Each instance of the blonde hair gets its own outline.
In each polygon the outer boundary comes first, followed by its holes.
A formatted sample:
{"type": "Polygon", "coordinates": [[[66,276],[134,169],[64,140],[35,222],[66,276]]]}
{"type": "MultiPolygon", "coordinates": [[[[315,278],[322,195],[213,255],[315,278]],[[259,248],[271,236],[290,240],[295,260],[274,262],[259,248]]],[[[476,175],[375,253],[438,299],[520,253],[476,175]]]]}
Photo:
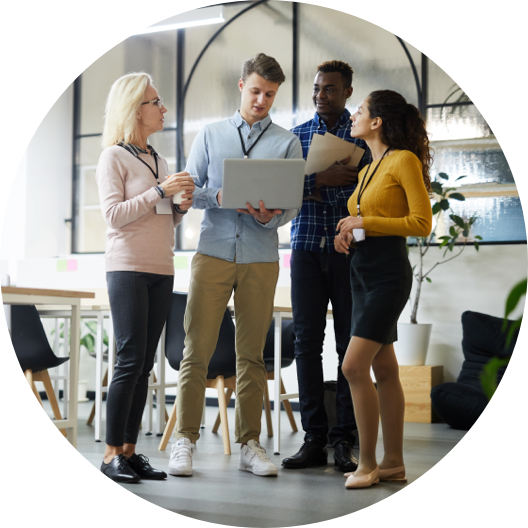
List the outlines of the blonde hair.
{"type": "Polygon", "coordinates": [[[140,107],[145,93],[149,84],[153,86],[153,82],[152,78],[149,74],[142,72],[137,73],[130,73],[121,77],[114,82],[110,90],[106,103],[104,119],[105,120],[102,138],[102,144],[103,148],[111,146],[123,141],[127,143],[136,141],[137,119],[137,113],[140,107]]]}

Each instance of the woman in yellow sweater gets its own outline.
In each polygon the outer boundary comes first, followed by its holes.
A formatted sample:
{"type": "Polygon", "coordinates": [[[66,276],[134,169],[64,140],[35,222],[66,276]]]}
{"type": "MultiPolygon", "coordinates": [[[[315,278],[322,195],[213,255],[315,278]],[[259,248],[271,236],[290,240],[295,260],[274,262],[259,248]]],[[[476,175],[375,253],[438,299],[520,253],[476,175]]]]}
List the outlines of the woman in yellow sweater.
{"type": "Polygon", "coordinates": [[[365,139],[372,153],[373,162],[360,172],[356,190],[347,203],[350,215],[338,223],[337,229],[340,233],[335,242],[337,251],[347,253],[351,242],[356,248],[352,261],[351,276],[353,307],[351,339],[342,366],[342,370],[350,385],[358,428],[360,445],[359,465],[354,473],[347,473],[346,488],[365,488],[382,480],[406,482],[403,458],[403,435],[404,399],[393,344],[397,339],[397,321],[409,297],[412,284],[412,270],[406,253],[405,236],[429,236],[432,226],[432,213],[429,196],[430,186],[429,172],[432,161],[425,124],[417,109],[396,92],[385,90],[373,92],[365,99],[352,117],[351,137],[365,139]],[[375,455],[380,415],[383,435],[384,457],[378,466],[375,455]],[[377,391],[370,376],[371,366],[377,382],[377,391]]]}

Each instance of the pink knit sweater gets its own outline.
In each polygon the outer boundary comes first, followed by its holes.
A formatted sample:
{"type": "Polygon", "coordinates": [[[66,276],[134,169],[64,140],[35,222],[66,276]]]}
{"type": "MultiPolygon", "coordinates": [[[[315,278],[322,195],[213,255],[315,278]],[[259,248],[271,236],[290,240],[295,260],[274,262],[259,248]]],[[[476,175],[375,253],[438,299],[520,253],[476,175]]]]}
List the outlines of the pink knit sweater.
{"type": "MultiPolygon", "coordinates": [[[[106,271],[133,271],[167,275],[174,275],[173,252],[175,236],[175,226],[181,222],[182,216],[173,209],[173,215],[156,215],[155,206],[162,200],[154,188],[157,184],[155,177],[149,169],[132,154],[121,147],[116,145],[106,148],[101,154],[96,173],[100,201],[103,216],[107,224],[106,271]]],[[[160,182],[164,181],[169,174],[167,161],[160,155],[158,161],[160,182]]],[[[140,153],[139,156],[155,170],[153,155],[140,153]]]]}

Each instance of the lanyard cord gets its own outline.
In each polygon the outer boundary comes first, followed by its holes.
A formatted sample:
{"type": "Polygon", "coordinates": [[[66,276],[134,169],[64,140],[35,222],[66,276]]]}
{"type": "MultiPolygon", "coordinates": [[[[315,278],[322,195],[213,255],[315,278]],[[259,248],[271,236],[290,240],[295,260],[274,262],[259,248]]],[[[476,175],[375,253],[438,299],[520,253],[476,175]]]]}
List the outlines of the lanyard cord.
{"type": "Polygon", "coordinates": [[[272,123],[270,120],[270,122],[264,129],[260,134],[257,139],[251,146],[247,152],[245,146],[240,129],[240,127],[237,127],[237,129],[239,136],[242,148],[244,154],[244,158],[248,158],[249,154],[251,151],[255,146],[272,123]]]}
{"type": "MultiPolygon", "coordinates": [[[[138,160],[148,167],[156,179],[158,184],[160,183],[159,180],[159,172],[157,154],[154,150],[152,154],[155,160],[156,169],[155,173],[151,166],[139,157],[139,155],[135,156],[138,160]]],[[[121,142],[116,145],[123,147],[133,155],[134,155],[124,143],[121,142]]]]}
{"type": "Polygon", "coordinates": [[[361,198],[370,182],[375,174],[381,163],[381,162],[389,151],[391,147],[388,147],[368,180],[366,184],[365,184],[372,162],[368,166],[367,170],[361,184],[360,188],[358,192],[357,207],[357,216],[359,217],[361,216],[360,209],[360,204],[361,198]]]}
{"type": "Polygon", "coordinates": [[[154,176],[159,184],[159,173],[157,156],[158,155],[154,154],[155,163],[156,167],[156,173],[152,168],[152,167],[138,156],[137,159],[147,166],[154,176]]]}

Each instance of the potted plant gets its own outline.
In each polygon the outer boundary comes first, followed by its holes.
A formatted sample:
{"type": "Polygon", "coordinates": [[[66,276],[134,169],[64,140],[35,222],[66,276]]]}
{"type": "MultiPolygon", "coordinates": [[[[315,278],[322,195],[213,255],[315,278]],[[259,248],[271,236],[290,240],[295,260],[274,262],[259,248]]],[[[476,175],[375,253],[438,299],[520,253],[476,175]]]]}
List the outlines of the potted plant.
{"type": "MultiPolygon", "coordinates": [[[[478,252],[479,242],[483,238],[477,235],[473,237],[474,241],[470,243],[470,231],[478,216],[474,214],[467,218],[456,215],[451,207],[450,200],[465,201],[464,195],[458,192],[456,187],[448,185],[449,175],[440,172],[431,185],[435,202],[432,206],[432,214],[436,221],[430,236],[423,238],[415,237],[414,242],[418,252],[418,263],[413,266],[413,274],[416,285],[413,298],[409,299],[411,303],[411,314],[409,323],[398,323],[398,341],[394,344],[399,364],[404,365],[424,365],[431,332],[432,324],[418,324],[417,315],[420,298],[424,281],[431,283],[431,273],[439,266],[447,263],[460,256],[468,244],[472,244],[478,252]],[[438,243],[438,247],[441,253],[436,263],[428,269],[424,269],[424,257],[433,246],[432,243],[438,243]]],[[[467,176],[460,176],[454,181],[457,182],[467,176]]]]}
{"type": "MultiPolygon", "coordinates": [[[[80,344],[81,347],[85,347],[91,357],[96,357],[95,344],[97,333],[97,321],[87,321],[83,320],[84,326],[84,335],[81,335],[80,344]]],[[[84,402],[88,401],[87,394],[87,380],[78,380],[78,402],[84,402]]],[[[103,330],[103,342],[105,349],[103,352],[103,360],[108,361],[108,349],[109,339],[106,330],[103,330]]],[[[64,340],[64,323],[61,323],[59,336],[61,340],[64,340]]],[[[83,334],[83,327],[81,327],[81,334],[83,334]]],[[[53,329],[51,335],[56,331],[53,329]]]]}

